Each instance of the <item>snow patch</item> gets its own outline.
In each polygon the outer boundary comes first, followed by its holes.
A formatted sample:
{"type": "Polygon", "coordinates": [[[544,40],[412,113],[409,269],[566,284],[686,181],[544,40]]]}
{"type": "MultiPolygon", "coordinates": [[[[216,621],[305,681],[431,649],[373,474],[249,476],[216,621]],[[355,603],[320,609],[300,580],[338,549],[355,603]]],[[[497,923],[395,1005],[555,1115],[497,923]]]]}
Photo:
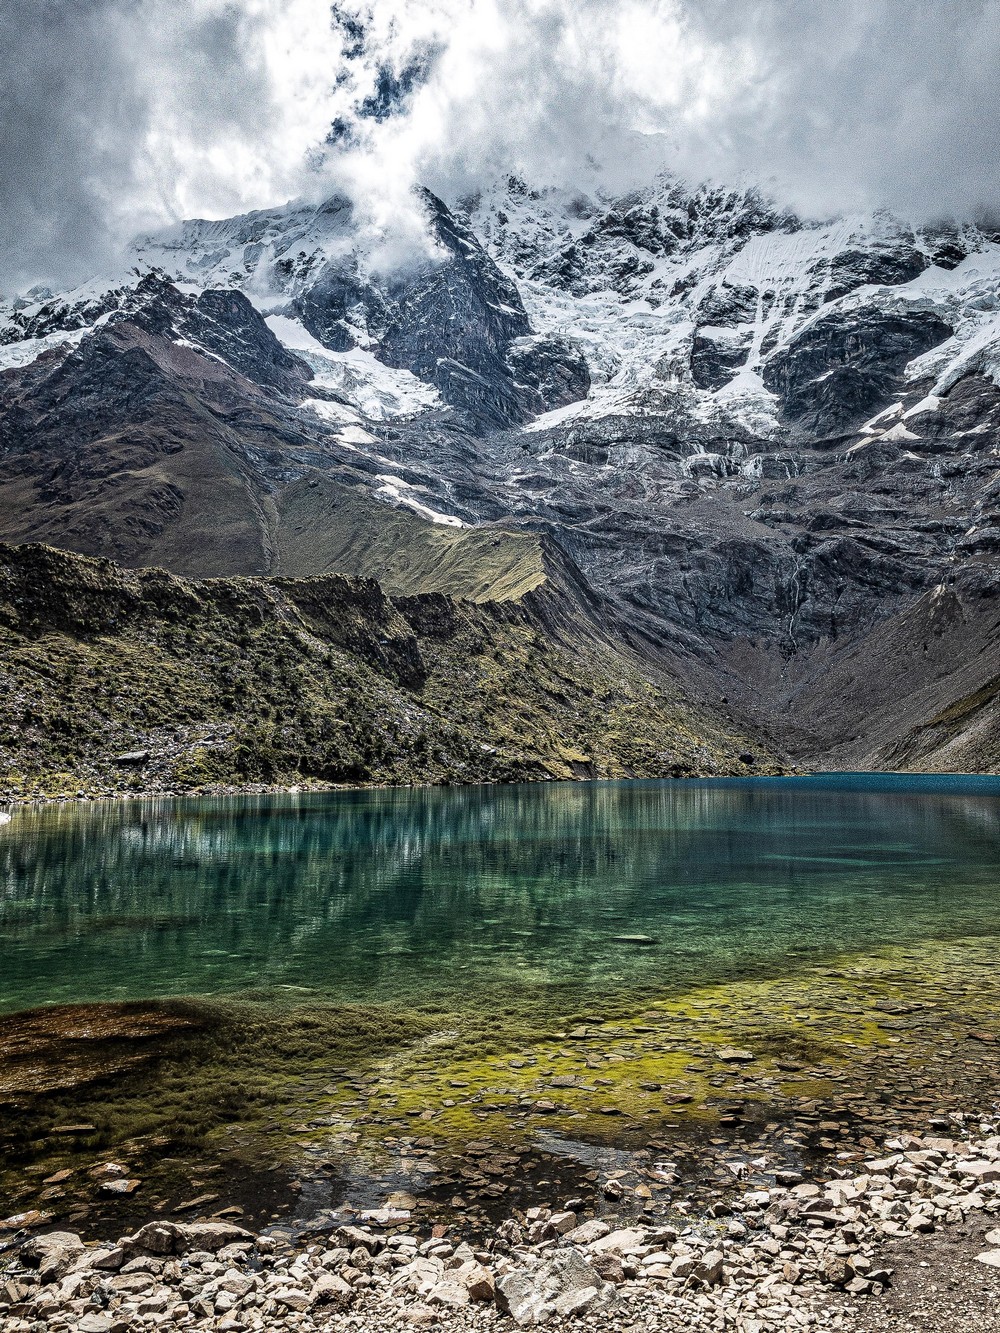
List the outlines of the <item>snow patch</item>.
{"type": "Polygon", "coordinates": [[[385,366],[370,352],[359,348],[340,353],[325,348],[299,321],[284,314],[270,314],[264,320],[280,342],[307,362],[313,370],[315,386],[332,390],[348,401],[363,416],[373,421],[412,417],[424,411],[443,408],[443,402],[437,390],[419,379],[409,371],[385,366]]]}
{"type": "Polygon", "coordinates": [[[415,487],[398,477],[388,474],[378,474],[377,479],[383,483],[373,494],[392,503],[404,505],[434,523],[461,528],[467,526],[460,518],[435,510],[418,500],[411,492],[424,489],[415,487]]]}
{"type": "Polygon", "coordinates": [[[69,350],[78,346],[86,336],[99,326],[106,322],[106,315],[96,320],[92,325],[83,328],[67,331],[58,331],[41,338],[27,339],[7,344],[0,345],[0,371],[23,367],[32,363],[43,353],[54,348],[63,347],[69,350]]]}

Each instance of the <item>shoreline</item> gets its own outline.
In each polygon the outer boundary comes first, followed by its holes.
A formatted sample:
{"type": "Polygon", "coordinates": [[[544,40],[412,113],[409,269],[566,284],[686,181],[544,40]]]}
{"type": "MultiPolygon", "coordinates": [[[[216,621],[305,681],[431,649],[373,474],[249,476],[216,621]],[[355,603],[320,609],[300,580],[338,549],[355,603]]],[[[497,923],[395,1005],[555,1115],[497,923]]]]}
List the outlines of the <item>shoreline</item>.
{"type": "Polygon", "coordinates": [[[1000,1116],[972,1123],[960,1113],[875,1145],[865,1159],[814,1175],[774,1171],[766,1185],[748,1180],[736,1164],[733,1202],[696,1211],[692,1200],[678,1199],[668,1220],[594,1213],[579,1199],[559,1199],[510,1216],[484,1238],[429,1219],[419,1223],[405,1204],[354,1216],[326,1215],[296,1231],[274,1226],[254,1234],[220,1214],[194,1213],[192,1221],[152,1220],[112,1243],[86,1242],[75,1232],[41,1232],[42,1219],[17,1217],[0,1222],[0,1318],[6,1333],[32,1333],[41,1318],[52,1333],[114,1333],[154,1322],[157,1327],[210,1329],[230,1333],[288,1328],[303,1333],[344,1327],[345,1318],[362,1333],[431,1325],[457,1330],[549,1326],[598,1326],[610,1333],[643,1327],[665,1333],[724,1327],[747,1333],[783,1333],[796,1327],[851,1331],[913,1327],[893,1320],[934,1316],[949,1333],[989,1333],[1000,1310],[1000,1116]]]}
{"type": "Polygon", "coordinates": [[[749,773],[666,773],[658,777],[605,778],[582,775],[567,778],[548,776],[534,778],[524,777],[515,782],[500,781],[379,783],[334,783],[312,780],[297,784],[217,784],[185,789],[172,788],[110,791],[103,789],[53,795],[23,794],[0,791],[0,814],[21,808],[95,804],[119,801],[212,799],[222,797],[315,794],[338,792],[358,792],[460,789],[485,787],[496,788],[527,785],[538,786],[560,783],[587,785],[606,783],[630,783],[722,781],[767,781],[843,777],[954,778],[977,779],[1000,778],[1000,773],[957,770],[852,770],[808,768],[792,765],[785,772],[749,773]]]}
{"type": "Polygon", "coordinates": [[[791,1170],[823,1170],[863,1156],[879,1138],[903,1131],[932,1108],[939,1117],[958,1108],[988,1114],[1000,1083],[1000,1033],[983,1030],[984,1006],[994,1011],[998,984],[990,939],[935,943],[917,967],[912,948],[818,963],[802,960],[796,972],[685,989],[672,997],[645,993],[576,1026],[530,1010],[500,1021],[469,1011],[346,1010],[333,1001],[281,990],[272,997],[51,1006],[11,1014],[0,1025],[0,1050],[6,1057],[3,1211],[52,1210],[58,1224],[95,1226],[121,1213],[121,1205],[92,1174],[110,1156],[137,1184],[126,1209],[130,1224],[151,1211],[172,1217],[205,1187],[253,1225],[310,1210],[380,1207],[400,1190],[418,1198],[418,1212],[486,1228],[511,1209],[544,1202],[547,1180],[603,1209],[608,1180],[619,1179],[626,1204],[663,1218],[680,1190],[709,1204],[726,1201],[732,1181],[726,1154],[791,1170]],[[42,1069],[51,1071],[50,1092],[39,1086],[42,1069]]]}

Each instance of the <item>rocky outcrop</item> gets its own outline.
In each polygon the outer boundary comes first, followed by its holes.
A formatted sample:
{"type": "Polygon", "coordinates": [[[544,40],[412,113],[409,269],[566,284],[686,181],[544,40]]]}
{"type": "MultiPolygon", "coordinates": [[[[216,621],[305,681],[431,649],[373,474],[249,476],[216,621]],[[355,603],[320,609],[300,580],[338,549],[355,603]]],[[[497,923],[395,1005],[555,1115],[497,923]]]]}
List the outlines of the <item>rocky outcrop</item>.
{"type": "Polygon", "coordinates": [[[0,723],[0,790],[8,800],[83,785],[94,791],[167,790],[263,782],[268,784],[541,780],[577,776],[673,776],[688,772],[743,772],[748,739],[686,700],[664,664],[637,652],[577,573],[546,558],[544,576],[501,600],[474,602],[437,593],[391,599],[375,580],[331,575],[301,580],[215,579],[196,583],[156,570],[133,571],[36,546],[0,547],[0,684],[9,707],[0,723]]]}
{"type": "Polygon", "coordinates": [[[840,437],[894,400],[907,387],[901,375],[907,364],[950,337],[952,328],[932,312],[896,312],[875,306],[820,315],[766,361],[763,372],[764,386],[779,396],[783,420],[815,438],[840,437]]]}

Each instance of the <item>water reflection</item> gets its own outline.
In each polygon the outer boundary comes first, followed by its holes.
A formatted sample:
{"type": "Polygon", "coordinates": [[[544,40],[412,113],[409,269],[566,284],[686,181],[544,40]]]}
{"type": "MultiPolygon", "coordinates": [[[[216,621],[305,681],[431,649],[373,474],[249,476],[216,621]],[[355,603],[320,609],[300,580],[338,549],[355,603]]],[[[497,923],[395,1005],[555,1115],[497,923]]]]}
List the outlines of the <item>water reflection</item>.
{"type": "Polygon", "coordinates": [[[996,929],[1000,779],[854,778],[681,783],[623,783],[405,790],[198,800],[127,802],[18,811],[0,830],[0,1007],[14,1009],[47,1001],[144,997],[295,985],[336,998],[490,1004],[520,987],[557,987],[591,997],[610,987],[678,985],[787,967],[789,959],[996,929]],[[647,946],[621,936],[649,936],[647,946]]]}

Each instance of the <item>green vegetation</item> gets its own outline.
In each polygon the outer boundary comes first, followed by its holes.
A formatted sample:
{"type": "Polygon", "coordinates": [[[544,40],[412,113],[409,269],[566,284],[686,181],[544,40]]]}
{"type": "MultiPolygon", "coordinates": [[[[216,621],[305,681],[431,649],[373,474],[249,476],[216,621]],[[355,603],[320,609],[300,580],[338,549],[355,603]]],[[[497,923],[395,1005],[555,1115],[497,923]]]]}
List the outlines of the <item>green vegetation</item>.
{"type": "MultiPolygon", "coordinates": [[[[496,781],[745,772],[746,737],[732,736],[688,705],[670,678],[602,636],[572,601],[540,573],[542,556],[532,538],[514,536],[515,552],[492,571],[506,588],[535,586],[515,600],[476,602],[434,592],[390,599],[374,580],[327,575],[303,580],[232,578],[194,582],[156,570],[125,571],[111,563],[36,546],[0,546],[0,798],[117,791],[194,790],[223,786],[496,781]]],[[[464,578],[471,579],[470,551],[463,552],[464,578]]]]}
{"type": "Polygon", "coordinates": [[[409,512],[374,501],[361,488],[340,485],[323,475],[288,485],[277,498],[279,545],[273,571],[289,577],[331,572],[376,579],[390,596],[437,592],[477,602],[513,600],[540,586],[545,580],[543,548],[537,534],[488,526],[462,528],[428,522],[409,512]]]}
{"type": "Polygon", "coordinates": [[[543,1128],[591,1143],[643,1143],[672,1129],[713,1131],[732,1120],[813,1123],[832,1152],[853,1121],[886,1125],[886,1114],[902,1120],[934,1107],[977,1107],[994,1096],[996,1074],[996,1032],[983,1032],[982,1013],[993,1011],[998,982],[991,974],[994,940],[966,939],[843,957],[833,966],[806,966],[780,977],[696,987],[678,995],[609,997],[598,1013],[568,1007],[559,1016],[548,998],[523,994],[492,1010],[332,1005],[299,993],[264,993],[238,1000],[60,1007],[0,1018],[0,1065],[10,1074],[25,1073],[22,1088],[0,1085],[4,1129],[0,1139],[0,1198],[6,1207],[51,1206],[42,1177],[71,1169],[73,1197],[82,1202],[93,1189],[85,1172],[104,1159],[125,1160],[144,1181],[142,1208],[158,1197],[190,1197],[190,1173],[216,1170],[223,1159],[259,1182],[271,1170],[288,1175],[348,1161],[375,1171],[416,1135],[428,1136],[441,1156],[461,1156],[472,1139],[523,1152],[543,1128]],[[38,1070],[72,1074],[59,1084],[38,1083],[38,1070]]]}

